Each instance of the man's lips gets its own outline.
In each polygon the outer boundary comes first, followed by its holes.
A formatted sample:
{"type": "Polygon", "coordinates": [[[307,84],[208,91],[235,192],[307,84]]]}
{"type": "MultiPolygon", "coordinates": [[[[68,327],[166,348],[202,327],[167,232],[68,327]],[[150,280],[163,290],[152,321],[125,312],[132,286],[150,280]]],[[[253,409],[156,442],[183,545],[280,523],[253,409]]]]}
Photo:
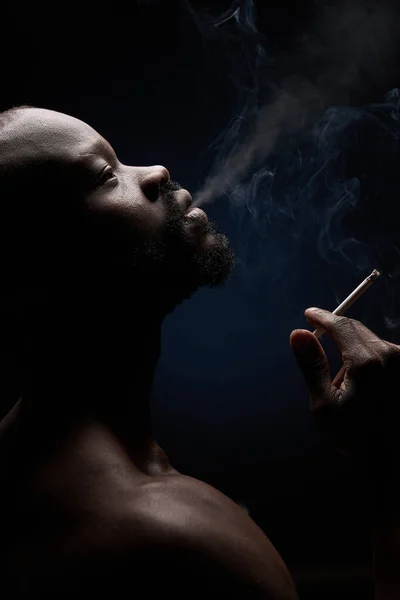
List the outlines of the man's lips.
{"type": "Polygon", "coordinates": [[[207,216],[204,211],[197,207],[192,207],[193,199],[191,195],[187,190],[182,188],[176,192],[176,198],[184,216],[186,217],[190,217],[191,222],[202,221],[208,221],[207,216]]]}
{"type": "Polygon", "coordinates": [[[193,199],[190,193],[185,189],[182,188],[176,192],[175,195],[177,199],[179,205],[181,209],[183,214],[186,214],[192,204],[193,200],[193,199]]]}
{"type": "Polygon", "coordinates": [[[197,207],[192,207],[194,208],[190,208],[186,213],[186,216],[191,218],[193,220],[203,221],[207,221],[209,219],[208,218],[205,212],[201,209],[197,207]]]}

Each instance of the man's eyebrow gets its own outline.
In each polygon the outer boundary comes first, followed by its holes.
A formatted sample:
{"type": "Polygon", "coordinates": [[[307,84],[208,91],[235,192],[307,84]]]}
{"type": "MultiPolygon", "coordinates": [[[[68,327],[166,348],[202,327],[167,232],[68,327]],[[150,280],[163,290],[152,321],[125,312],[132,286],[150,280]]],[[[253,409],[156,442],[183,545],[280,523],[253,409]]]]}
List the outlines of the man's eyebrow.
{"type": "Polygon", "coordinates": [[[115,152],[109,143],[105,139],[99,138],[95,143],[90,146],[90,148],[82,152],[80,152],[80,156],[88,156],[95,155],[103,153],[106,157],[111,158],[114,160],[117,158],[115,152]]]}

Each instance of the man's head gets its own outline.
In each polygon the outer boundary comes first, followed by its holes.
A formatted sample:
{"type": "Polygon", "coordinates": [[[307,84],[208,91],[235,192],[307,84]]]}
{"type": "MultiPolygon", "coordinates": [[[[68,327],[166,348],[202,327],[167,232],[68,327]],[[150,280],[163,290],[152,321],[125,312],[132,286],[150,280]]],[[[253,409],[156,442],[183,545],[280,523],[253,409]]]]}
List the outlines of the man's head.
{"type": "Polygon", "coordinates": [[[0,114],[0,152],[1,268],[10,292],[28,287],[41,292],[84,293],[94,289],[111,292],[124,289],[146,299],[151,297],[161,309],[168,310],[201,286],[221,284],[232,272],[234,259],[226,237],[219,233],[202,212],[188,212],[191,201],[190,194],[171,180],[167,169],[161,166],[137,167],[122,164],[107,141],[88,125],[70,116],[38,108],[23,107],[0,114]]]}

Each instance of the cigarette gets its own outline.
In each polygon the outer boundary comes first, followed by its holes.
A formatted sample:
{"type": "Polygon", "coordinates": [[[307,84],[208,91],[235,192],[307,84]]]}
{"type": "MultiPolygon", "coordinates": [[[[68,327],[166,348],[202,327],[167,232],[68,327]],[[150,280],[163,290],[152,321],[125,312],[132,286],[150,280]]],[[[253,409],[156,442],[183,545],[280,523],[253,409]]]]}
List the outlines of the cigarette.
{"type": "MultiPolygon", "coordinates": [[[[374,283],[381,273],[375,269],[374,269],[370,275],[364,279],[364,280],[338,307],[334,310],[332,314],[337,315],[343,315],[348,309],[360,296],[364,294],[367,289],[374,283]]],[[[318,327],[313,333],[317,338],[321,337],[325,331],[322,327],[318,327]]]]}

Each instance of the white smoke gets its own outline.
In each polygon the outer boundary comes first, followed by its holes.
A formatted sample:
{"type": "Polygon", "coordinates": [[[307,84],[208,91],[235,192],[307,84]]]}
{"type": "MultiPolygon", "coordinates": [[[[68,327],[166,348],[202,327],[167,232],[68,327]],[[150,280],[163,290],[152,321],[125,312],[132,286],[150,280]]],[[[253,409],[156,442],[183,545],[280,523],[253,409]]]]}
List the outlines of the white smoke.
{"type": "Polygon", "coordinates": [[[276,94],[276,98],[269,104],[260,109],[256,117],[251,131],[247,138],[241,141],[236,140],[229,155],[218,157],[213,167],[212,173],[207,179],[204,186],[195,196],[194,205],[199,206],[213,201],[227,192],[232,191],[235,185],[239,182],[252,170],[258,168],[273,151],[280,136],[293,134],[303,128],[309,120],[309,116],[322,105],[322,95],[309,81],[298,81],[294,78],[286,83],[286,89],[280,89],[276,94]]]}
{"type": "MultiPolygon", "coordinates": [[[[327,108],[334,103],[346,104],[352,91],[365,87],[372,81],[379,81],[385,71],[384,66],[394,47],[398,19],[392,6],[381,0],[346,0],[320,3],[312,30],[303,36],[297,55],[283,57],[286,65],[292,65],[294,74],[278,84],[267,83],[270,75],[266,49],[260,48],[260,37],[257,30],[254,0],[245,0],[234,4],[228,12],[213,21],[213,27],[218,29],[229,22],[235,24],[235,35],[244,37],[249,44],[249,34],[253,34],[258,64],[248,67],[255,70],[251,77],[252,85],[243,86],[246,90],[237,90],[242,96],[242,105],[233,117],[226,131],[221,134],[216,144],[218,151],[212,168],[204,184],[195,196],[194,205],[199,206],[211,202],[224,195],[230,196],[236,185],[268,159],[279,141],[312,126],[327,108]],[[269,89],[268,101],[262,103],[261,82],[269,89]],[[310,72],[309,77],[295,75],[297,67],[310,72]]],[[[205,27],[204,23],[198,23],[199,28],[205,27]]]]}

